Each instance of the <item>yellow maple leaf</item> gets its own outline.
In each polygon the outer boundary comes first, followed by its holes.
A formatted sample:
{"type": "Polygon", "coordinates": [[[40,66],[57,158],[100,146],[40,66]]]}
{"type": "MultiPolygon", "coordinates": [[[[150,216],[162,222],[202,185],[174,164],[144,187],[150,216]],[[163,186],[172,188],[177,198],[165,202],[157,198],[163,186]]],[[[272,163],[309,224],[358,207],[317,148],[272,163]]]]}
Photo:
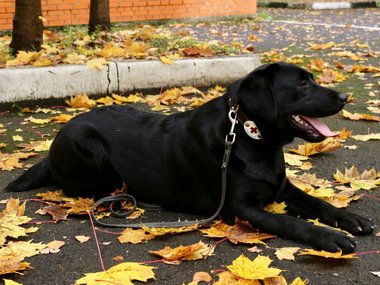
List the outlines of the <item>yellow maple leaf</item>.
{"type": "Polygon", "coordinates": [[[285,202],[277,203],[278,202],[274,202],[272,203],[267,205],[264,209],[269,212],[277,214],[283,214],[287,213],[286,209],[286,205],[285,202]]]}
{"type": "Polygon", "coordinates": [[[95,69],[99,71],[103,69],[106,64],[107,66],[108,62],[103,58],[94,58],[96,59],[92,59],[88,61],[87,61],[86,65],[90,68],[88,69],[95,69]]]}
{"type": "Polygon", "coordinates": [[[23,285],[23,284],[16,282],[12,280],[3,278],[4,284],[5,285],[23,285]]]}
{"type": "Polygon", "coordinates": [[[86,273],[85,276],[76,281],[74,285],[81,285],[85,284],[90,285],[96,284],[98,285],[121,284],[125,285],[134,284],[130,281],[134,280],[146,282],[150,279],[154,279],[155,277],[153,270],[155,268],[153,267],[133,262],[124,262],[126,263],[121,263],[108,269],[109,270],[93,273],[86,273]]]}
{"type": "Polygon", "coordinates": [[[152,239],[156,237],[155,235],[148,233],[143,229],[136,229],[126,228],[121,234],[118,238],[119,242],[122,243],[129,243],[136,244],[144,242],[152,239]]]}
{"type": "Polygon", "coordinates": [[[67,55],[63,60],[64,63],[73,64],[84,64],[86,60],[86,56],[82,54],[78,54],[74,52],[67,55]]]}
{"type": "Polygon", "coordinates": [[[96,104],[95,100],[90,99],[87,94],[81,94],[79,95],[78,95],[69,99],[65,100],[65,103],[71,107],[72,108],[91,108],[95,106],[96,104]]]}
{"type": "Polygon", "coordinates": [[[277,277],[283,270],[275,268],[268,267],[272,261],[269,257],[259,255],[252,261],[246,257],[242,254],[236,259],[231,263],[233,264],[226,267],[234,274],[242,278],[250,280],[262,280],[266,278],[277,277]]]}
{"type": "Polygon", "coordinates": [[[111,105],[115,103],[115,101],[112,97],[109,96],[103,97],[95,101],[102,104],[103,104],[107,106],[111,105]]]}
{"type": "Polygon", "coordinates": [[[319,143],[304,143],[303,145],[299,145],[297,149],[289,149],[289,151],[298,154],[302,156],[310,156],[321,153],[334,151],[340,147],[341,147],[341,144],[337,139],[330,137],[319,143]]]}
{"type": "Polygon", "coordinates": [[[343,233],[349,236],[353,237],[350,233],[342,229],[336,227],[332,227],[319,221],[319,219],[310,219],[306,220],[310,223],[311,223],[317,226],[329,228],[333,230],[335,230],[343,233]]]}
{"type": "Polygon", "coordinates": [[[334,177],[340,184],[349,184],[355,190],[363,189],[368,190],[372,189],[380,185],[379,173],[373,168],[369,170],[365,170],[361,173],[359,173],[358,169],[353,165],[350,169],[345,168],[344,174],[337,169],[336,174],[335,172],[334,177]]]}
{"type": "Polygon", "coordinates": [[[44,51],[42,50],[38,52],[32,51],[19,51],[17,54],[16,58],[12,60],[10,60],[6,62],[6,66],[17,66],[26,65],[30,64],[38,58],[39,58],[41,54],[43,54],[44,51]]]}
{"type": "Polygon", "coordinates": [[[142,225],[142,228],[147,232],[156,236],[160,236],[168,234],[176,234],[194,231],[195,230],[199,227],[197,226],[199,225],[195,224],[194,225],[182,227],[168,228],[151,228],[147,227],[144,225],[142,225]]]}
{"type": "Polygon", "coordinates": [[[63,194],[63,191],[59,190],[60,191],[49,191],[41,193],[36,194],[36,196],[41,198],[41,199],[45,201],[58,202],[74,202],[75,200],[75,198],[68,197],[63,194]]]}
{"type": "Polygon", "coordinates": [[[0,213],[0,218],[8,214],[14,214],[17,216],[23,216],[25,212],[26,205],[26,201],[24,202],[20,205],[20,202],[18,198],[11,198],[7,201],[6,206],[6,208],[2,211],[0,213]]]}
{"type": "Polygon", "coordinates": [[[196,260],[205,258],[211,255],[213,251],[213,247],[210,246],[202,242],[200,242],[187,246],[179,246],[174,248],[168,247],[168,246],[160,250],[156,251],[149,251],[150,253],[161,256],[163,259],[171,264],[179,264],[183,260],[196,260]]]}
{"type": "Polygon", "coordinates": [[[49,66],[53,65],[53,63],[49,58],[41,57],[40,58],[35,61],[34,61],[32,65],[35,66],[49,66]]]}
{"type": "Polygon", "coordinates": [[[68,208],[67,212],[70,214],[80,215],[84,215],[88,213],[92,208],[94,204],[95,203],[93,198],[75,198],[74,201],[68,201],[64,203],[63,207],[64,207],[68,208]]]}
{"type": "Polygon", "coordinates": [[[53,140],[51,139],[52,140],[34,141],[30,142],[27,144],[20,144],[17,146],[23,148],[23,151],[29,151],[44,152],[49,150],[53,140]]]}
{"type": "Polygon", "coordinates": [[[66,123],[74,117],[74,115],[64,114],[60,114],[60,115],[52,117],[51,119],[50,117],[51,122],[60,123],[66,123]]]}
{"type": "Polygon", "coordinates": [[[98,55],[105,58],[116,57],[122,57],[125,55],[126,51],[124,48],[118,47],[113,43],[106,43],[102,49],[95,53],[98,55]]]}
{"type": "Polygon", "coordinates": [[[28,222],[33,219],[26,216],[17,216],[16,214],[12,213],[11,214],[7,214],[1,217],[0,220],[0,246],[4,245],[7,237],[16,238],[27,235],[27,229],[24,228],[20,226],[28,222]]]}
{"type": "Polygon", "coordinates": [[[284,247],[282,248],[276,249],[275,254],[278,259],[281,260],[285,259],[286,260],[290,260],[294,261],[295,260],[294,255],[300,248],[298,247],[284,247]]]}
{"type": "Polygon", "coordinates": [[[144,96],[140,93],[135,93],[137,94],[132,94],[125,98],[123,102],[130,103],[137,103],[142,101],[143,100],[142,96],[144,96]]]}
{"type": "Polygon", "coordinates": [[[162,63],[171,65],[171,64],[175,63],[173,62],[175,61],[170,58],[165,56],[160,56],[159,58],[162,63]]]}
{"type": "Polygon", "coordinates": [[[354,254],[342,254],[342,251],[335,252],[335,253],[324,251],[319,251],[312,249],[303,249],[296,255],[306,255],[317,256],[326,258],[341,259],[348,259],[359,258],[354,254]]]}
{"type": "MultiPolygon", "coordinates": [[[[303,155],[295,154],[284,153],[285,162],[289,165],[292,166],[301,166],[305,163],[303,161],[310,159],[308,157],[303,155]]],[[[299,147],[300,149],[300,146],[299,147]]]]}
{"type": "Polygon", "coordinates": [[[20,142],[24,141],[23,137],[19,135],[13,135],[12,138],[12,140],[16,142],[20,142]]]}
{"type": "Polygon", "coordinates": [[[356,121],[359,120],[364,120],[380,122],[380,117],[368,114],[352,113],[348,111],[344,110],[342,110],[342,113],[343,117],[348,119],[356,121]]]}
{"type": "Polygon", "coordinates": [[[0,256],[0,275],[17,273],[21,271],[27,270],[31,268],[29,263],[27,262],[23,262],[20,258],[13,254],[9,255],[0,256]]]}
{"type": "Polygon", "coordinates": [[[309,283],[308,280],[303,280],[299,277],[295,278],[297,279],[294,279],[290,285],[307,285],[309,283]]]}
{"type": "Polygon", "coordinates": [[[376,140],[380,140],[380,133],[370,133],[372,134],[364,135],[353,135],[352,138],[359,141],[363,141],[376,140]]]}
{"type": "Polygon", "coordinates": [[[244,223],[239,221],[236,221],[235,225],[231,226],[226,224],[221,221],[218,221],[212,224],[210,228],[206,229],[202,229],[200,230],[205,236],[213,238],[227,238],[231,242],[235,244],[240,243],[254,244],[257,243],[263,243],[262,240],[270,239],[276,236],[269,234],[265,233],[261,233],[251,227],[248,223],[244,223]]]}
{"type": "Polygon", "coordinates": [[[50,122],[50,119],[39,119],[32,117],[30,117],[25,120],[35,124],[46,124],[50,122]]]}
{"type": "Polygon", "coordinates": [[[335,43],[333,42],[329,42],[324,44],[308,43],[310,49],[313,50],[322,50],[331,48],[335,46],[335,43]]]}
{"type": "Polygon", "coordinates": [[[24,164],[19,161],[36,155],[36,153],[30,152],[26,153],[22,152],[16,152],[11,154],[5,153],[1,153],[0,151],[0,169],[9,171],[14,169],[15,168],[22,168],[24,164]]]}
{"type": "Polygon", "coordinates": [[[345,75],[337,71],[330,69],[324,69],[322,74],[317,77],[316,82],[323,84],[328,84],[341,82],[346,80],[348,78],[345,75]]]}
{"type": "Polygon", "coordinates": [[[0,248],[0,256],[11,255],[13,254],[18,257],[22,260],[27,257],[31,257],[39,254],[42,249],[46,247],[46,245],[42,243],[34,243],[31,241],[10,241],[4,247],[0,248]]]}

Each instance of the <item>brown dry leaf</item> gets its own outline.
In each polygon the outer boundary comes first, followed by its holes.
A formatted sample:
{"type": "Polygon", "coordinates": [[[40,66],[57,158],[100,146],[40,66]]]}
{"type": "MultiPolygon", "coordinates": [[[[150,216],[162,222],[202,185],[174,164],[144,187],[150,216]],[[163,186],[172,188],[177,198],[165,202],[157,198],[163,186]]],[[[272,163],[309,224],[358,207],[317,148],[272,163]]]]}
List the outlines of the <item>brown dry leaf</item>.
{"type": "Polygon", "coordinates": [[[213,283],[213,285],[261,285],[260,281],[256,280],[248,280],[240,278],[234,274],[228,271],[225,271],[218,274],[216,275],[219,277],[218,281],[213,283]]]}
{"type": "Polygon", "coordinates": [[[296,255],[304,255],[317,256],[326,258],[341,259],[350,259],[359,258],[354,254],[342,254],[342,251],[336,252],[335,253],[324,251],[319,251],[312,249],[303,249],[296,255]]]}
{"type": "Polygon", "coordinates": [[[308,65],[306,66],[312,70],[318,71],[322,72],[321,71],[328,66],[328,63],[323,60],[324,59],[318,58],[313,58],[315,59],[310,59],[310,61],[308,65]]]}
{"type": "Polygon", "coordinates": [[[49,214],[51,215],[53,220],[56,221],[60,221],[67,220],[68,213],[67,209],[62,207],[61,205],[53,204],[49,204],[49,205],[44,207],[37,212],[42,215],[49,214]]]}
{"type": "Polygon", "coordinates": [[[302,156],[306,156],[306,157],[325,152],[329,152],[334,151],[340,147],[341,147],[341,143],[336,139],[330,137],[319,143],[309,143],[307,142],[302,145],[298,145],[298,149],[289,149],[289,151],[298,154],[302,156]]]}
{"type": "Polygon", "coordinates": [[[163,249],[156,251],[148,251],[151,253],[160,256],[164,258],[164,262],[167,262],[171,264],[179,264],[183,260],[197,260],[206,258],[212,254],[214,248],[202,242],[199,242],[188,246],[179,246],[175,248],[167,247],[163,249]]]}
{"type": "Polygon", "coordinates": [[[113,257],[113,261],[118,262],[124,260],[124,257],[120,255],[113,257]]]}
{"type": "Polygon", "coordinates": [[[36,153],[30,152],[16,152],[11,154],[5,153],[0,152],[0,169],[8,171],[12,170],[16,168],[21,168],[25,165],[19,161],[21,160],[29,158],[37,155],[36,153]]]}
{"type": "Polygon", "coordinates": [[[213,50],[209,47],[201,48],[194,46],[192,47],[183,49],[182,52],[185,55],[183,56],[194,57],[209,57],[214,55],[214,54],[213,50]]]}
{"type": "Polygon", "coordinates": [[[154,267],[149,266],[133,262],[124,262],[126,263],[121,263],[114,266],[105,271],[102,271],[94,273],[86,273],[85,276],[76,281],[74,285],[80,285],[84,284],[93,285],[91,284],[104,285],[114,284],[133,285],[132,281],[135,280],[139,281],[146,282],[150,279],[154,279],[155,276],[153,271],[154,267]]]}
{"type": "Polygon", "coordinates": [[[118,238],[119,242],[122,243],[129,243],[136,244],[144,242],[155,238],[156,236],[152,234],[148,233],[143,229],[138,229],[126,228],[121,234],[118,238]]]}
{"type": "Polygon", "coordinates": [[[221,221],[217,221],[209,228],[200,230],[205,236],[213,238],[226,238],[235,244],[240,243],[245,243],[249,244],[258,243],[263,243],[262,240],[264,240],[275,237],[274,235],[263,233],[256,231],[247,223],[236,221],[235,225],[231,226],[226,224],[221,221]]]}
{"type": "Polygon", "coordinates": [[[343,117],[354,121],[363,120],[373,121],[380,122],[380,117],[368,114],[352,113],[345,110],[342,110],[342,113],[343,117]]]}
{"type": "Polygon", "coordinates": [[[340,133],[337,137],[338,139],[343,140],[348,140],[346,139],[352,135],[352,131],[348,130],[345,128],[343,128],[340,132],[340,133]]]}
{"type": "Polygon", "coordinates": [[[88,108],[93,108],[96,104],[95,100],[90,99],[87,94],[81,94],[74,97],[72,97],[69,99],[65,100],[65,103],[71,107],[72,108],[85,108],[90,109],[88,108]]]}

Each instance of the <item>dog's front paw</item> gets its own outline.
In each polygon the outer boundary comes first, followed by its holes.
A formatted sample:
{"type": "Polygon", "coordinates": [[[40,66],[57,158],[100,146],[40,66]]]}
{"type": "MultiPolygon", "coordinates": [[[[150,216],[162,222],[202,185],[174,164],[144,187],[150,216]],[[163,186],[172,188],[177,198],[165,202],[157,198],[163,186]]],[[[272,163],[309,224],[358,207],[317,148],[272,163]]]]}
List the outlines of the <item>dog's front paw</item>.
{"type": "Polygon", "coordinates": [[[374,229],[375,228],[371,221],[358,215],[352,213],[347,211],[344,211],[339,213],[336,218],[336,222],[335,224],[336,226],[349,232],[354,235],[363,235],[370,234],[374,229]]]}
{"type": "Polygon", "coordinates": [[[346,235],[336,231],[327,229],[319,229],[322,231],[313,237],[312,244],[317,249],[326,251],[331,252],[336,252],[341,251],[345,254],[351,253],[355,250],[356,244],[351,238],[346,235]]]}

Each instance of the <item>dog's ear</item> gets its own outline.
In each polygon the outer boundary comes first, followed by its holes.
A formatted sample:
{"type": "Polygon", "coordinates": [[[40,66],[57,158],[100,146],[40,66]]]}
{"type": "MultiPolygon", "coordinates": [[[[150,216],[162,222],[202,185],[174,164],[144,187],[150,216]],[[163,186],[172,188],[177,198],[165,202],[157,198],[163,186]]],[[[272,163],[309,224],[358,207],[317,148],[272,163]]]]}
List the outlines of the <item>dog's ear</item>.
{"type": "Polygon", "coordinates": [[[275,72],[278,70],[280,63],[275,63],[273,64],[266,64],[259,67],[243,78],[237,81],[231,85],[229,91],[233,100],[243,108],[247,115],[251,114],[258,116],[267,121],[275,121],[277,118],[277,105],[272,90],[272,85],[275,72]]]}

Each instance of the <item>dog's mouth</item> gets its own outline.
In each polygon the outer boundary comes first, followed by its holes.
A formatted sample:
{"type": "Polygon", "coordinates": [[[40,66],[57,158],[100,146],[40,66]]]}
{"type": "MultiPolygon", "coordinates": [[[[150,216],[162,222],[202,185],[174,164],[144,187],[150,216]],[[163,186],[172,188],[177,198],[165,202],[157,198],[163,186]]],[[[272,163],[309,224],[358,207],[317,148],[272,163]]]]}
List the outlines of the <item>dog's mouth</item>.
{"type": "Polygon", "coordinates": [[[315,142],[321,141],[328,137],[333,137],[338,136],[341,132],[334,132],[330,130],[328,126],[317,118],[310,117],[303,115],[291,115],[290,119],[292,126],[300,135],[300,136],[308,141],[315,142]]]}

